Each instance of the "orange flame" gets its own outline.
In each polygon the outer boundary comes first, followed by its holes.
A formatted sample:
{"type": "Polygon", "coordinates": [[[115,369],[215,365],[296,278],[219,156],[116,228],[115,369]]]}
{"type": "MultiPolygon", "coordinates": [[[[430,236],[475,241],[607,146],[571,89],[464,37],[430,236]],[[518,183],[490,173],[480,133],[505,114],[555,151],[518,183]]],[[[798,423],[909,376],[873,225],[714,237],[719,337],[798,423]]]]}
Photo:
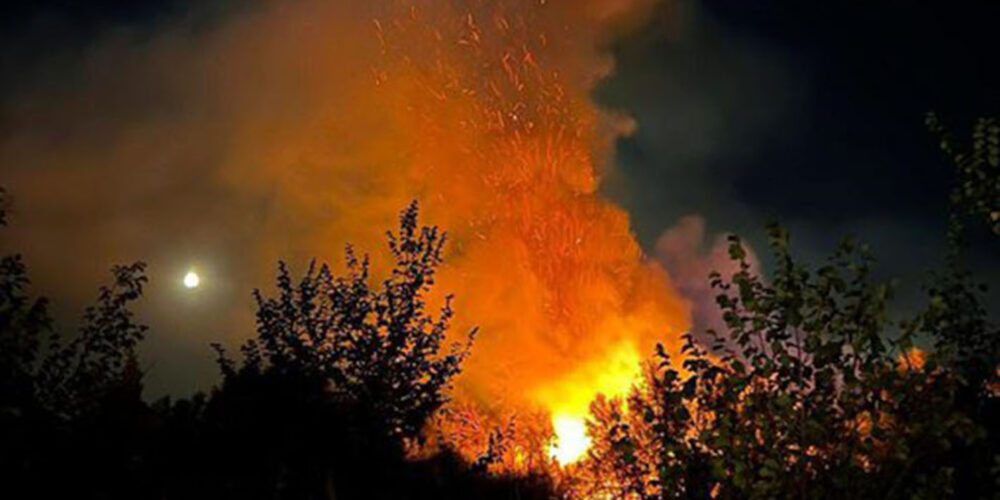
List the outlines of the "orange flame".
{"type": "MultiPolygon", "coordinates": [[[[455,400],[480,407],[482,430],[511,427],[527,444],[510,452],[510,465],[548,460],[553,429],[559,434],[559,460],[570,461],[570,442],[585,449],[580,423],[588,400],[600,392],[621,393],[634,375],[620,361],[643,358],[658,340],[671,341],[688,326],[688,310],[657,264],[646,259],[630,231],[628,214],[598,194],[614,139],[630,125],[596,108],[588,95],[595,81],[611,69],[611,60],[595,49],[610,29],[626,25],[636,7],[656,0],[380,0],[350,1],[300,0],[293,2],[257,2],[209,27],[167,23],[162,32],[138,45],[114,35],[88,49],[77,77],[25,93],[10,110],[15,126],[0,148],[17,191],[43,193],[22,211],[43,214],[45,224],[19,225],[17,240],[32,241],[50,274],[42,282],[63,283],[69,268],[56,250],[82,242],[107,242],[116,250],[88,245],[87,261],[161,255],[163,239],[179,241],[170,248],[199,248],[226,256],[233,283],[269,283],[276,258],[302,262],[313,256],[334,261],[347,241],[368,252],[380,248],[398,210],[417,197],[424,219],[449,231],[447,264],[435,289],[456,294],[456,332],[475,324],[482,328],[456,387],[455,400]],[[65,225],[88,214],[88,224],[65,225]],[[537,410],[558,416],[534,419],[537,410]]],[[[203,346],[202,329],[186,329],[166,307],[156,318],[185,347],[203,346]]],[[[242,295],[233,291],[219,325],[253,325],[242,295]]],[[[476,438],[470,455],[480,454],[488,441],[476,438]]],[[[207,356],[202,376],[216,373],[207,356]]],[[[91,282],[97,278],[75,276],[71,282],[91,282]]]]}
{"type": "Polygon", "coordinates": [[[586,434],[586,421],[591,403],[598,393],[611,397],[624,396],[632,386],[641,381],[641,358],[636,346],[626,341],[615,347],[612,352],[593,357],[563,377],[541,386],[533,395],[538,404],[551,412],[555,441],[550,448],[551,455],[561,464],[573,463],[583,457],[590,445],[590,439],[586,434]]]}
{"type": "Polygon", "coordinates": [[[660,268],[644,257],[630,231],[627,214],[598,195],[599,169],[615,135],[601,131],[612,121],[596,110],[587,97],[588,85],[596,78],[592,60],[583,64],[573,51],[586,47],[597,27],[577,24],[581,32],[541,30],[553,24],[544,16],[566,14],[566,7],[541,7],[523,2],[473,2],[466,12],[409,7],[392,18],[373,22],[384,56],[374,82],[394,105],[403,105],[402,128],[410,137],[410,174],[415,185],[424,186],[421,197],[430,219],[447,227],[453,237],[450,266],[443,275],[441,289],[456,292],[462,317],[481,326],[483,332],[463,372],[458,397],[481,401],[503,401],[503,405],[547,410],[555,436],[548,451],[561,465],[583,458],[589,444],[585,423],[590,403],[598,393],[619,397],[641,378],[641,360],[659,340],[674,340],[687,325],[687,309],[660,268]]]}

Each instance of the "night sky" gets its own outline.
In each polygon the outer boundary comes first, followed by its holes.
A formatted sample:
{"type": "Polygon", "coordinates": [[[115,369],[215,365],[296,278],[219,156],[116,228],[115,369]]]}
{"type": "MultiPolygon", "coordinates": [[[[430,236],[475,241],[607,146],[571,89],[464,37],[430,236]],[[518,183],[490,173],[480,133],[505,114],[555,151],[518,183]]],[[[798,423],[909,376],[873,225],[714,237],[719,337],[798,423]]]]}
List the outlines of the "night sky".
{"type": "Polygon", "coordinates": [[[706,1],[681,7],[685,21],[680,35],[666,13],[646,29],[617,43],[618,73],[598,88],[598,100],[608,106],[628,109],[640,123],[638,134],[619,143],[619,168],[607,191],[630,210],[636,232],[647,247],[662,232],[664,222],[687,212],[699,212],[718,230],[734,230],[753,239],[764,221],[777,220],[791,227],[793,238],[807,250],[823,256],[840,238],[852,234],[874,246],[894,275],[902,277],[932,264],[939,253],[952,174],[923,125],[923,113],[936,110],[955,131],[965,130],[976,116],[995,114],[1000,106],[1000,75],[990,47],[1000,8],[995,2],[880,2],[706,1]]]}
{"type": "MultiPolygon", "coordinates": [[[[659,236],[686,215],[700,214],[712,234],[734,230],[763,254],[763,224],[775,219],[789,226],[799,253],[813,260],[829,253],[839,238],[852,234],[874,246],[882,274],[909,285],[918,284],[927,270],[941,263],[946,201],[952,174],[923,125],[923,113],[934,110],[959,134],[978,116],[1000,113],[1000,72],[997,67],[995,35],[1000,16],[1000,3],[992,1],[903,2],[756,0],[662,2],[639,28],[608,42],[617,69],[594,89],[594,99],[603,107],[630,113],[638,125],[633,135],[618,140],[615,164],[602,185],[604,194],[628,210],[634,231],[645,249],[654,254],[659,236]]],[[[17,112],[27,94],[47,85],[57,97],[71,93],[74,80],[87,80],[88,69],[79,56],[112,35],[136,47],[182,18],[188,30],[205,33],[255,7],[234,2],[142,2],[111,0],[87,2],[44,0],[6,6],[0,25],[0,151],[20,125],[17,112]]],[[[40,291],[73,307],[82,295],[43,275],[40,291]]],[[[82,277],[107,268],[120,254],[94,249],[77,265],[87,268],[82,277]]],[[[973,257],[985,280],[997,278],[994,241],[973,257]]],[[[11,241],[6,235],[3,248],[25,248],[29,265],[43,268],[48,261],[31,253],[38,241],[11,241]]],[[[256,283],[245,277],[228,284],[242,302],[256,283]]],[[[15,206],[13,224],[18,225],[20,201],[41,196],[12,187],[15,206]]],[[[166,344],[158,348],[211,358],[207,349],[166,344]]],[[[209,363],[190,370],[180,388],[211,371],[209,363]]],[[[216,248],[219,255],[238,251],[242,242],[236,236],[216,248]]],[[[3,155],[0,184],[4,184],[16,155],[3,155]]],[[[203,311],[187,314],[194,321],[215,321],[203,311]]],[[[127,200],[115,203],[114,210],[132,210],[127,200]]],[[[155,263],[172,261],[154,256],[135,256],[155,263]]],[[[122,106],[143,105],[124,94],[122,106]]],[[[267,211],[267,206],[240,201],[254,210],[267,211]]],[[[182,327],[174,312],[167,326],[182,327]]],[[[60,145],[56,130],[51,147],[60,145]]],[[[86,245],[85,232],[77,240],[86,245]]]]}

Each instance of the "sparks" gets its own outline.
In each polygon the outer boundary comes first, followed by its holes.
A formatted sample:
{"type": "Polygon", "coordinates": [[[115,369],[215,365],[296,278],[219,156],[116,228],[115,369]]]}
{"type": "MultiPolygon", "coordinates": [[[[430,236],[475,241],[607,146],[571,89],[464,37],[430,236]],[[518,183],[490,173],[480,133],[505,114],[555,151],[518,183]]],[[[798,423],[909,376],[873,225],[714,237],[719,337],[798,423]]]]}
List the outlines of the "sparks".
{"type": "MultiPolygon", "coordinates": [[[[493,332],[464,367],[456,402],[481,404],[495,398],[505,402],[502,409],[483,408],[476,419],[448,419],[450,445],[474,461],[495,437],[491,429],[504,428],[504,457],[491,466],[495,472],[508,473],[528,464],[569,463],[585,460],[591,445],[585,429],[590,406],[596,397],[623,398],[642,377],[641,359],[659,342],[675,343],[670,325],[687,322],[687,306],[671,287],[662,269],[648,262],[629,228],[628,213],[600,197],[599,165],[611,144],[598,127],[606,118],[586,100],[575,73],[562,71],[559,62],[578,34],[572,33],[553,39],[540,36],[546,27],[532,25],[533,14],[520,12],[521,3],[499,0],[453,19],[454,12],[431,9],[418,16],[412,12],[376,24],[377,38],[384,48],[375,79],[387,109],[399,111],[401,125],[413,131],[405,148],[413,172],[426,181],[427,210],[451,218],[452,237],[463,246],[441,278],[442,287],[465,297],[466,315],[493,332]],[[498,248],[516,249],[503,267],[496,265],[498,248]],[[508,316],[513,303],[520,312],[515,319],[508,316]],[[514,426],[506,415],[519,414],[514,426]]],[[[458,415],[477,412],[463,406],[458,415]]]]}

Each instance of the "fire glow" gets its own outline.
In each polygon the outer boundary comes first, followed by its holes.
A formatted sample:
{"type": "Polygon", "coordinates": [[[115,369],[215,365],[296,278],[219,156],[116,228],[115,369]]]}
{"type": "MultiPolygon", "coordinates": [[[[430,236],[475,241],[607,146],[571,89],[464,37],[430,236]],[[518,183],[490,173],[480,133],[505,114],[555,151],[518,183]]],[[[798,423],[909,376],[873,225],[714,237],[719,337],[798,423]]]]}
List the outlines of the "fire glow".
{"type": "MultiPolygon", "coordinates": [[[[600,171],[617,133],[611,118],[598,111],[588,99],[589,86],[607,69],[607,61],[591,53],[600,21],[570,23],[572,2],[544,4],[516,1],[469,2],[464,12],[442,7],[410,7],[373,23],[383,56],[372,75],[408,142],[410,182],[422,187],[420,197],[429,219],[448,229],[453,245],[439,287],[457,295],[460,318],[482,328],[459,382],[455,398],[490,412],[508,413],[514,408],[540,408],[549,414],[553,438],[544,452],[563,465],[581,460],[590,444],[585,425],[590,403],[599,394],[622,397],[640,377],[642,360],[659,340],[676,346],[678,334],[687,326],[687,310],[660,267],[644,257],[630,230],[627,214],[598,194],[600,171]],[[500,401],[500,409],[477,403],[500,401]]],[[[482,449],[458,449],[473,459],[482,449]]],[[[512,463],[537,450],[519,450],[512,463]]]]}
{"type": "MultiPolygon", "coordinates": [[[[630,131],[632,122],[599,109],[589,98],[594,84],[612,69],[611,59],[598,50],[603,38],[655,0],[361,0],[351,1],[303,0],[292,2],[259,2],[211,29],[182,26],[135,46],[114,39],[89,51],[80,90],[37,94],[20,119],[44,131],[14,138],[5,153],[30,163],[13,183],[53,192],[52,199],[67,215],[82,192],[137,202],[143,218],[114,220],[99,226],[106,233],[78,236],[116,241],[119,226],[136,229],[127,239],[143,241],[147,210],[165,221],[163,234],[191,235],[192,245],[218,245],[241,280],[255,284],[270,283],[275,259],[337,261],[348,241],[360,251],[378,252],[400,209],[417,199],[423,222],[439,226],[450,235],[434,292],[455,294],[453,331],[460,334],[477,325],[480,331],[454,385],[447,415],[438,416],[445,439],[470,461],[482,455],[498,427],[507,441],[500,468],[526,472],[586,458],[588,406],[597,394],[624,395],[659,341],[675,354],[689,321],[689,309],[655,259],[646,259],[631,230],[627,212],[599,194],[616,138],[630,131]],[[198,189],[183,189],[184,203],[156,204],[165,193],[146,181],[149,174],[199,179],[198,189]],[[37,118],[70,114],[74,132],[57,148],[47,148],[53,128],[37,118]],[[94,134],[109,137],[113,148],[95,147],[94,134]],[[169,105],[145,106],[152,96],[162,96],[169,105]],[[83,171],[93,180],[80,188],[83,171]]],[[[233,304],[232,317],[251,324],[241,300],[233,304]]],[[[191,295],[213,283],[203,272],[191,295]]],[[[200,346],[204,339],[192,334],[182,341],[200,346]]],[[[375,253],[373,273],[388,259],[375,253]]]]}
{"type": "MultiPolygon", "coordinates": [[[[166,123],[154,121],[141,128],[131,121],[113,158],[90,158],[87,144],[45,161],[90,167],[114,163],[122,173],[154,156],[171,165],[210,168],[211,193],[221,192],[246,202],[246,209],[214,214],[236,228],[250,228],[239,247],[253,283],[268,282],[275,258],[301,256],[336,261],[347,241],[371,253],[385,246],[383,229],[393,227],[399,210],[417,199],[423,221],[448,231],[445,261],[433,290],[455,295],[453,329],[458,335],[477,325],[480,331],[453,389],[444,436],[469,460],[484,454],[494,429],[501,428],[507,442],[502,468],[523,471],[585,458],[588,406],[597,394],[622,396],[637,379],[641,364],[661,341],[675,354],[689,322],[689,308],[656,260],[646,258],[631,231],[628,214],[598,192],[617,138],[630,130],[631,122],[601,110],[589,99],[592,86],[612,68],[610,59],[597,50],[604,33],[646,0],[477,0],[455,2],[383,0],[349,2],[306,0],[265,4],[192,41],[181,35],[154,40],[139,58],[125,48],[110,46],[100,60],[128,60],[142,86],[189,104],[166,123]]],[[[120,89],[120,67],[109,67],[95,74],[87,101],[118,103],[118,97],[96,89],[120,89]]],[[[215,235],[208,223],[199,234],[215,235]]],[[[387,260],[376,254],[374,266],[387,260]]]]}
{"type": "Polygon", "coordinates": [[[625,341],[612,352],[601,356],[596,356],[578,368],[566,378],[544,387],[535,394],[538,403],[550,411],[555,440],[550,449],[550,454],[562,465],[575,462],[583,457],[590,445],[590,439],[586,432],[586,421],[590,404],[598,393],[612,397],[625,395],[633,385],[640,381],[641,371],[641,361],[637,348],[625,341]]]}

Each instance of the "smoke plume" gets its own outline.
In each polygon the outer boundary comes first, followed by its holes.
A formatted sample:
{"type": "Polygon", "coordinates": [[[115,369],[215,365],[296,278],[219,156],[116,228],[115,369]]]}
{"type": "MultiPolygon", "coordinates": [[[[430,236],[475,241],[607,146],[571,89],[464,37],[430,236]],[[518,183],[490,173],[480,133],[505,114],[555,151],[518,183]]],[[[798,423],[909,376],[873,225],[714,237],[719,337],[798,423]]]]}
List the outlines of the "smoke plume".
{"type": "MultiPolygon", "coordinates": [[[[376,254],[398,211],[414,198],[421,202],[423,221],[445,227],[451,238],[439,289],[456,294],[459,330],[478,325],[482,331],[457,390],[480,401],[526,403],[573,415],[584,411],[593,393],[623,391],[656,341],[675,342],[688,325],[688,306],[657,261],[645,257],[631,233],[627,213],[597,194],[616,137],[630,130],[629,120],[597,108],[588,96],[594,84],[614,68],[600,48],[605,41],[640,22],[652,3],[640,0],[412,2],[387,0],[372,2],[260,2],[208,28],[180,19],[149,36],[110,32],[69,63],[63,57],[39,64],[35,86],[22,88],[3,104],[0,150],[4,182],[17,197],[13,240],[27,253],[41,291],[65,283],[96,283],[113,261],[149,260],[154,279],[146,312],[156,332],[148,345],[154,390],[186,390],[205,382],[212,369],[205,345],[220,337],[237,342],[250,328],[249,289],[268,283],[278,257],[300,265],[311,257],[337,261],[346,242],[376,254]],[[205,278],[197,297],[183,294],[176,280],[192,264],[205,278]],[[205,359],[179,366],[180,353],[205,359]]],[[[88,298],[89,289],[64,288],[64,303],[73,309],[88,298]]]]}

